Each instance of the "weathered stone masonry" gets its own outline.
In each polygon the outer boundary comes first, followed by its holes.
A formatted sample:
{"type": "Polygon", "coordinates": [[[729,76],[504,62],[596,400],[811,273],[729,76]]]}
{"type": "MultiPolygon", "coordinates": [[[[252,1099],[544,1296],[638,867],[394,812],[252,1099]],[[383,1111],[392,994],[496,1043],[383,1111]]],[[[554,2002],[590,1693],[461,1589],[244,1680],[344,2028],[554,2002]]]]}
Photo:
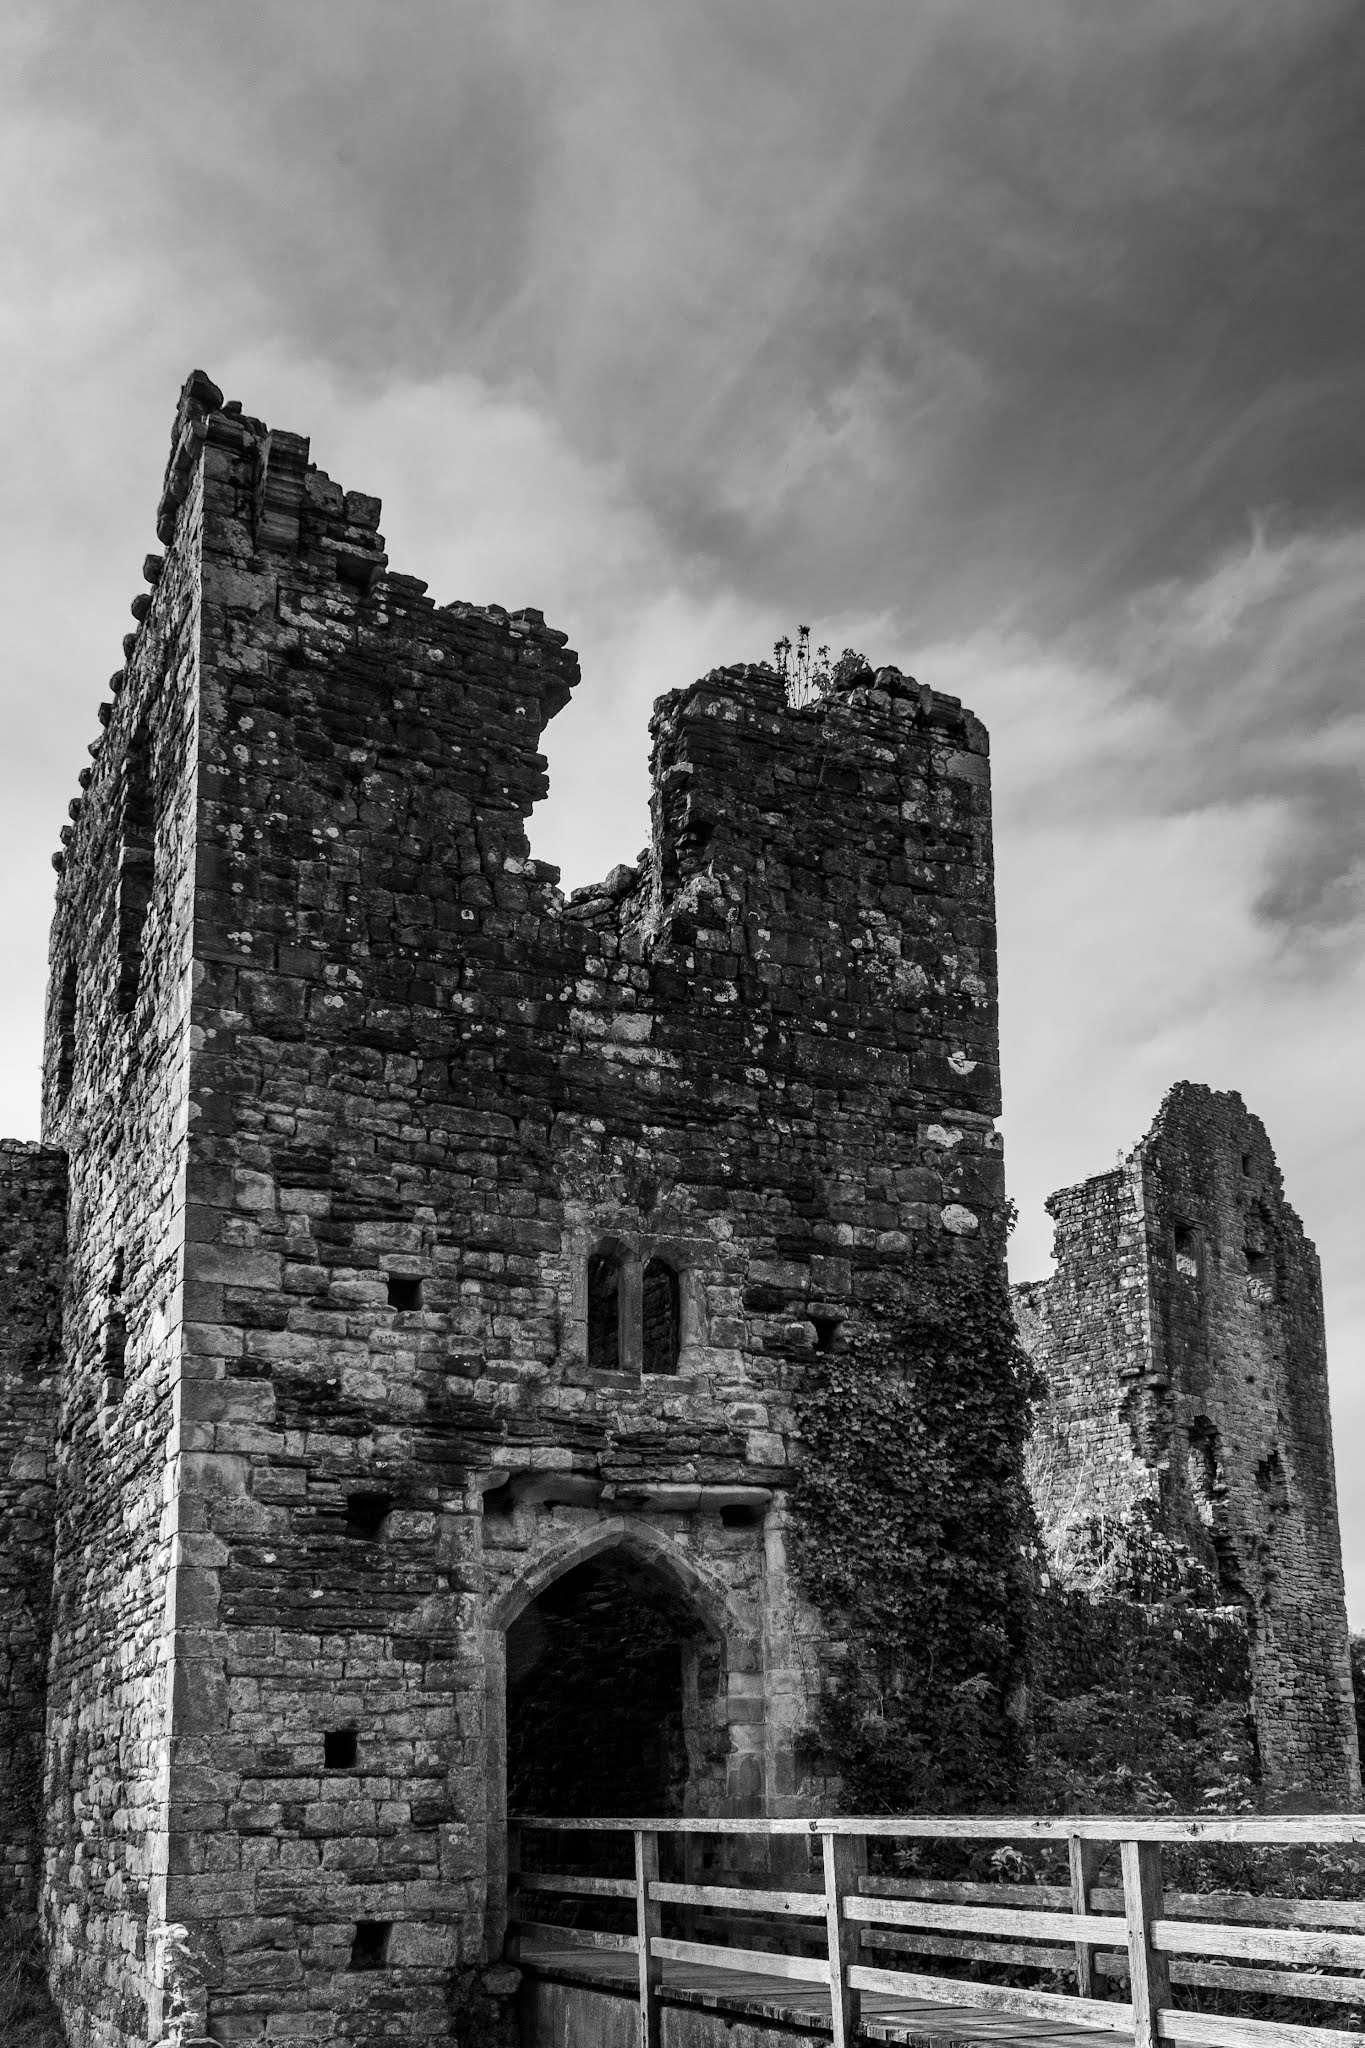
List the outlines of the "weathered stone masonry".
{"type": "Polygon", "coordinates": [[[61,1361],[61,1308],[66,1216],[66,1162],[61,1152],[0,1140],[0,1915],[33,1913],[41,1844],[42,1740],[50,1618],[55,1479],[55,1417],[61,1361]]]}
{"type": "Polygon", "coordinates": [[[70,1257],[60,1418],[43,1909],[57,1992],[75,2041],[448,2039],[452,2008],[499,1953],[504,1635],[542,1586],[591,1553],[620,1549],[678,1589],[712,1641],[710,1771],[687,1785],[692,1803],[778,1810],[800,1799],[792,1748],[821,1646],[787,1579],[784,1538],[794,1370],[872,1293],[896,1289],[919,1242],[946,1232],[959,1259],[998,1258],[1002,1192],[986,734],[960,705],[885,669],[800,712],[767,669],[720,670],[655,707],[652,845],[639,863],[565,903],[554,870],[528,857],[524,820],[547,786],[539,734],[578,680],[575,658],[537,612],[436,604],[385,562],[377,501],[342,490],[309,464],[307,443],[245,417],[199,375],[182,394],[148,590],[69,835],[54,924],[44,1136],[70,1158],[70,1257]],[[608,1259],[618,1316],[616,1355],[589,1352],[589,1260],[608,1259]],[[676,1294],[677,1371],[643,1373],[642,1296],[650,1290],[651,1361],[671,1315],[676,1294]]]}
{"type": "Polygon", "coordinates": [[[1247,1616],[1262,1778],[1270,1796],[1296,1804],[1355,1804],[1360,1782],[1335,1486],[1320,1276],[1316,1253],[1288,1202],[1266,1131],[1237,1096],[1182,1082],[1168,1093],[1150,1132],[1117,1168],[1054,1195],[1056,1273],[1014,1290],[1022,1332],[1048,1383],[1029,1452],[1033,1487],[1054,1563],[1064,1578],[1084,1580],[1104,1554],[1088,1538],[1105,1525],[1115,1532],[1137,1503],[1149,1503],[1161,1530],[1207,1566],[1225,1602],[1247,1616]]]}

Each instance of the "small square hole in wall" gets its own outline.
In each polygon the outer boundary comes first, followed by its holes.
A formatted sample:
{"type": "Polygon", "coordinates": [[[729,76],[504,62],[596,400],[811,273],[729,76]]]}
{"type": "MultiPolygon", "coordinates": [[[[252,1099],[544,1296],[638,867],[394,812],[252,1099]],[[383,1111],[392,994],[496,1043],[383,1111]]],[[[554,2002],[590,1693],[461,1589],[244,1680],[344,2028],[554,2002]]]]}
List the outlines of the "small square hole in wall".
{"type": "Polygon", "coordinates": [[[387,1277],[388,1306],[400,1311],[415,1311],[421,1309],[423,1281],[420,1277],[390,1273],[387,1277]]]}
{"type": "Polygon", "coordinates": [[[388,1942],[393,1923],[378,1921],[361,1921],[357,1923],[351,1951],[350,1966],[351,1970],[380,1970],[386,1966],[388,1942]]]}
{"type": "Polygon", "coordinates": [[[386,1492],[352,1492],[346,1496],[346,1531],[348,1536],[364,1540],[375,1540],[380,1537],[393,1506],[393,1497],[386,1492]]]}
{"type": "Polygon", "coordinates": [[[720,1512],[722,1527],[747,1529],[761,1526],[763,1519],[762,1509],[755,1504],[729,1504],[722,1507],[720,1512]]]}
{"type": "Polygon", "coordinates": [[[816,1316],[812,1318],[816,1337],[816,1350],[821,1353],[832,1353],[835,1345],[835,1339],[838,1327],[838,1319],[830,1316],[816,1316]]]}
{"type": "Polygon", "coordinates": [[[324,1767],[329,1770],[343,1770],[353,1768],[357,1761],[358,1739],[356,1730],[345,1729],[324,1732],[324,1767]]]}

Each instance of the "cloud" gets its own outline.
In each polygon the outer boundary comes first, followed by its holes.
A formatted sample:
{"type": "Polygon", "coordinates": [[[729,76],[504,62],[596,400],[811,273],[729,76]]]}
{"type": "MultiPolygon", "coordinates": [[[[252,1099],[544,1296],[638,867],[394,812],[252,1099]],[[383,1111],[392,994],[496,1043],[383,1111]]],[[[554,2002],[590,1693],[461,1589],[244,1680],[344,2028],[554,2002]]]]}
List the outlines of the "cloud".
{"type": "MultiPolygon", "coordinates": [[[[8,391],[0,533],[10,657],[0,887],[10,973],[0,999],[0,1129],[32,1130],[48,865],[147,549],[175,389],[196,361],[272,422],[312,434],[315,458],[349,486],[382,493],[391,555],[438,594],[541,604],[583,656],[580,698],[549,730],[553,796],[531,824],[535,848],[584,881],[643,842],[649,701],[718,661],[754,657],[799,620],[963,695],[993,728],[1008,1141],[1026,1267],[1046,1260],[1041,1196],[1133,1143],[1177,1074],[1242,1089],[1278,1144],[1291,1195],[1325,1254],[1341,1443],[1365,1438],[1365,1401],[1349,1375],[1365,1332],[1365,1291],[1357,1280],[1362,925],[1361,680],[1365,656],[1364,272],[1357,259],[1365,178],[1365,17],[1351,0],[1168,0],[1101,8],[1092,0],[730,1],[475,0],[237,0],[233,8],[16,0],[0,24],[0,170],[11,198],[0,246],[0,374],[8,391]]],[[[1365,1525],[1347,1524],[1365,1586],[1365,1525]]]]}

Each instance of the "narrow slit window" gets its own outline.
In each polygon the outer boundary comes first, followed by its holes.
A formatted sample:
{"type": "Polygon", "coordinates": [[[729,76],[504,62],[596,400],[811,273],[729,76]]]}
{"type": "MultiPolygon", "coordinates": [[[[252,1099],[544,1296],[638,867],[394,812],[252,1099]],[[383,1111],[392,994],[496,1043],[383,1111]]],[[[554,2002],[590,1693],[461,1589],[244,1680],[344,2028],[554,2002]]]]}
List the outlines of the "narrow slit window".
{"type": "Polygon", "coordinates": [[[117,896],[118,956],[117,1007],[125,1015],[135,1008],[142,976],[145,928],[152,897],[155,827],[150,737],[144,726],[131,743],[124,766],[117,896]]]}
{"type": "Polygon", "coordinates": [[[125,1280],[125,1252],[121,1246],[116,1249],[110,1274],[103,1346],[103,1402],[106,1407],[118,1406],[124,1390],[127,1328],[122,1298],[125,1280]]]}
{"type": "Polygon", "coordinates": [[[58,1105],[63,1106],[68,1100],[74,1080],[76,1051],[77,968],[74,960],[68,962],[63,973],[59,994],[57,1014],[57,1052],[55,1082],[58,1105]]]}
{"type": "Polygon", "coordinates": [[[588,1363],[591,1368],[612,1371],[620,1370],[621,1345],[620,1340],[620,1261],[612,1254],[596,1254],[588,1260],[588,1298],[587,1327],[588,1363]]]}
{"type": "Polygon", "coordinates": [[[665,1261],[657,1258],[649,1261],[644,1269],[642,1303],[643,1331],[642,1355],[644,1374],[671,1375],[678,1371],[681,1342],[680,1286],[678,1273],[665,1261]]]}

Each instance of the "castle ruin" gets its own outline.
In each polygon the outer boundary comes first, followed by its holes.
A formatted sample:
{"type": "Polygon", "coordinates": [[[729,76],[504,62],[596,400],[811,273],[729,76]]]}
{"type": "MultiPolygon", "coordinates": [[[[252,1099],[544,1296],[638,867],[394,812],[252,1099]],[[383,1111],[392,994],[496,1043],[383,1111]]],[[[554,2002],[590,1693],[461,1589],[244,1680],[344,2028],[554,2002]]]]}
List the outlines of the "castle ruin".
{"type": "MultiPolygon", "coordinates": [[[[796,1377],[874,1299],[893,1298],[926,1246],[999,1268],[1004,1242],[988,740],[969,711],[892,669],[847,676],[821,701],[795,709],[770,668],[723,668],[655,705],[651,844],[638,863],[567,899],[527,847],[526,820],[548,785],[539,739],[578,681],[576,657],[537,611],[436,602],[386,561],[376,499],[343,490],[310,462],[307,441],[248,417],[197,372],[181,394],[145,589],[62,837],[43,1068],[43,1144],[0,1146],[0,1886],[7,1911],[40,1914],[56,1998],[76,2048],[256,2041],[447,2041],[454,2012],[505,1993],[506,1811],[543,1781],[527,1763],[537,1699],[571,1684],[555,1660],[608,1609],[676,1618],[646,1677],[661,1741],[620,1737],[614,1794],[636,1810],[779,1814],[803,1807],[798,1745],[826,1646],[786,1567],[796,1377]]],[[[1302,1394],[1317,1464],[1281,1429],[1284,1487],[1327,1484],[1325,1392],[1302,1394]]],[[[1126,1428],[1119,1395],[1094,1407],[1095,1473],[1126,1428]]],[[[1265,1250],[1281,1256],[1279,1183],[1251,1144],[1272,1227],[1265,1250]]],[[[1214,1227],[1191,1180],[1182,1212],[1213,1260],[1214,1227]]],[[[1322,1642],[1280,1634],[1285,1658],[1322,1658],[1322,1642]]],[[[1226,1447],[1237,1426],[1216,1402],[1202,1409],[1226,1447]]]]}
{"type": "Polygon", "coordinates": [[[76,2043],[307,2038],[446,2040],[453,1997],[498,1989],[510,1715],[525,1668],[603,1572],[667,1592],[690,1619],[677,1680],[683,1763],[635,1792],[698,1812],[781,1811],[801,1802],[792,1737],[804,1720],[820,1643],[784,1563],[794,1372],[933,1238],[967,1261],[1001,1258],[1003,1231],[987,736],[962,706],[886,669],[798,711],[771,669],[724,669],[659,701],[653,723],[653,832],[645,858],[566,902],[526,842],[526,818],[548,787],[539,737],[579,679],[576,658],[536,611],[437,603],[386,561],[376,500],[343,490],[309,462],[308,442],[247,417],[199,373],[181,395],[153,556],[60,859],[44,1069],[44,1143],[0,1154],[6,1242],[5,1535],[21,1547],[34,1598],[3,1615],[21,1719],[46,1684],[45,1792],[5,1829],[11,1895],[35,1880],[57,1998],[76,2043]]]}
{"type": "Polygon", "coordinates": [[[1272,1801],[1300,1806],[1357,1804],[1360,1778],[1335,1485],[1320,1274],[1316,1253],[1288,1201],[1265,1128],[1237,1096],[1182,1082],[1168,1093],[1150,1131],[1116,1168],[1051,1196],[1056,1273],[1013,1290],[1021,1333],[1045,1379],[1029,1451],[1031,1482],[1053,1568],[1065,1583],[1102,1585],[1111,1547],[1121,1549],[1135,1509],[1203,1568],[1222,1602],[1246,1617],[1262,1786],[1272,1801]]]}

